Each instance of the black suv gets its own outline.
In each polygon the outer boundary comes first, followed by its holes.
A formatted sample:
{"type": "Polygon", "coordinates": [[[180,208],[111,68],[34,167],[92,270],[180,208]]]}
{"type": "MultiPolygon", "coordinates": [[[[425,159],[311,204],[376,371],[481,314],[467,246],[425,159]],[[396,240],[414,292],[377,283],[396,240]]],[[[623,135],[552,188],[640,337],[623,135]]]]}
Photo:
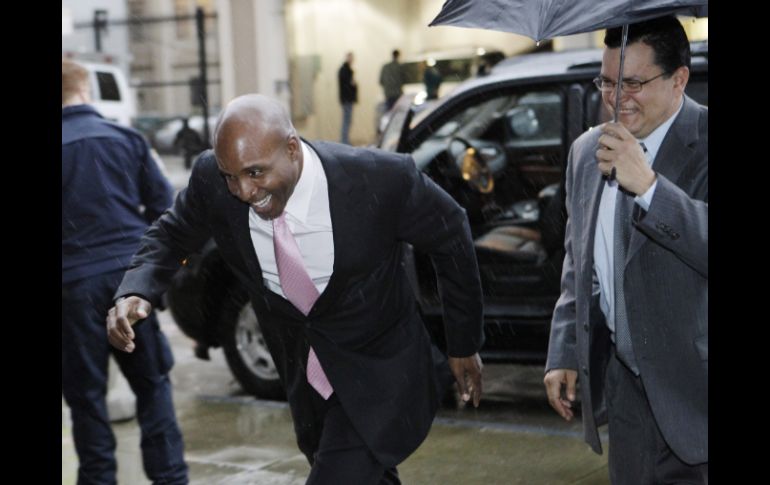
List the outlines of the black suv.
{"type": "MultiPolygon", "coordinates": [[[[480,353],[485,362],[543,363],[545,359],[552,311],[559,294],[559,281],[564,254],[563,243],[565,220],[563,178],[570,144],[586,130],[609,119],[593,80],[600,72],[602,49],[526,54],[502,61],[486,76],[466,81],[445,97],[425,108],[401,99],[378,145],[385,150],[411,153],[417,166],[448,192],[466,209],[473,233],[484,291],[486,344],[480,353]]],[[[197,354],[204,359],[210,346],[223,346],[230,369],[246,391],[260,398],[279,398],[284,395],[278,377],[247,296],[210,242],[201,254],[190,257],[167,294],[170,310],[183,331],[198,342],[197,354]]],[[[444,342],[439,299],[433,270],[428,258],[406,246],[408,269],[426,324],[439,347],[444,342]]],[[[692,67],[687,93],[700,103],[708,105],[708,43],[692,43],[692,67]]]]}

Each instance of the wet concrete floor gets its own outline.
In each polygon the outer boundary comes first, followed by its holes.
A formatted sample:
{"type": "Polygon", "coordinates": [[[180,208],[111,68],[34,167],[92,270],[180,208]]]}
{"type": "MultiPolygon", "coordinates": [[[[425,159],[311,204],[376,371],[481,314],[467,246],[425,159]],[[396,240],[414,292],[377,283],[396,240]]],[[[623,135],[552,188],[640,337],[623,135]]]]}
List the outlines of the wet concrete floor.
{"type": "MultiPolygon", "coordinates": [[[[548,405],[542,385],[542,366],[485,365],[484,395],[479,409],[441,409],[426,442],[398,468],[404,485],[468,485],[483,484],[560,485],[564,484],[607,485],[607,455],[597,456],[581,441],[581,421],[563,422],[548,405]]],[[[194,485],[303,485],[311,468],[296,446],[289,410],[285,402],[261,401],[244,394],[228,369],[221,349],[212,349],[210,362],[198,360],[192,354],[192,341],[183,335],[167,311],[160,313],[161,326],[171,342],[176,362],[171,374],[176,410],[185,441],[185,456],[190,468],[190,483],[194,485]]],[[[117,442],[118,480],[121,485],[149,485],[142,469],[139,448],[139,429],[135,419],[113,424],[117,442]]],[[[71,437],[68,409],[62,401],[62,485],[76,483],[77,459],[71,437]]],[[[186,185],[189,172],[184,169],[181,157],[163,156],[167,173],[175,188],[180,189],[186,185]]]]}
{"type": "MultiPolygon", "coordinates": [[[[582,442],[580,421],[566,423],[549,408],[542,387],[542,367],[536,366],[487,365],[485,369],[485,392],[480,409],[441,409],[427,439],[417,451],[398,467],[403,484],[428,485],[509,484],[544,485],[576,484],[585,485],[608,485],[606,455],[597,456],[582,442]]],[[[302,485],[309,472],[309,466],[296,447],[289,410],[285,402],[261,401],[243,394],[226,365],[221,349],[212,349],[210,362],[199,361],[192,355],[192,343],[176,326],[168,312],[161,312],[161,325],[172,344],[176,362],[172,375],[176,411],[185,440],[185,454],[192,484],[217,484],[302,485]]],[[[150,483],[143,475],[139,450],[139,429],[135,419],[113,424],[118,444],[119,484],[142,485],[150,483]]],[[[68,409],[62,402],[62,484],[75,484],[77,460],[72,443],[68,409]]]]}

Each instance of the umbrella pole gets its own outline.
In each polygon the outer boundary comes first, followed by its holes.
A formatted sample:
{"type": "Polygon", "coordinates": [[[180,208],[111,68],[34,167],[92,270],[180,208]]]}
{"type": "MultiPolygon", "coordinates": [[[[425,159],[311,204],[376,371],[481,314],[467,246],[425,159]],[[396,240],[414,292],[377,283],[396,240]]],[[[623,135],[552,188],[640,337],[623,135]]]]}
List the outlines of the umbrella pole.
{"type": "MultiPolygon", "coordinates": [[[[625,51],[628,33],[628,24],[624,24],[622,30],[622,35],[620,57],[620,63],[618,76],[616,86],[616,99],[613,120],[613,122],[618,122],[620,106],[620,102],[622,86],[625,51]]],[[[609,175],[607,179],[611,181],[616,179],[616,168],[613,166],[609,175]]]]}
{"type": "Polygon", "coordinates": [[[622,36],[620,56],[620,64],[616,87],[616,98],[613,122],[617,122],[619,115],[621,92],[624,66],[625,48],[627,43],[628,29],[629,28],[628,24],[624,24],[622,30],[622,36]]]}

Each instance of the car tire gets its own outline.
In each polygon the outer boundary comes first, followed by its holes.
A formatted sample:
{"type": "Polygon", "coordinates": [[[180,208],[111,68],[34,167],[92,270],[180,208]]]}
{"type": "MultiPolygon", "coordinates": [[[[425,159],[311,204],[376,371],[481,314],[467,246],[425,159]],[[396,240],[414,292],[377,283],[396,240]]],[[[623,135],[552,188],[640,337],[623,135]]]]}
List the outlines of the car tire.
{"type": "Polygon", "coordinates": [[[226,359],[231,371],[246,392],[258,398],[273,400],[286,400],[286,395],[273,360],[259,326],[259,322],[247,297],[234,299],[223,311],[222,322],[223,326],[222,345],[226,359]]]}

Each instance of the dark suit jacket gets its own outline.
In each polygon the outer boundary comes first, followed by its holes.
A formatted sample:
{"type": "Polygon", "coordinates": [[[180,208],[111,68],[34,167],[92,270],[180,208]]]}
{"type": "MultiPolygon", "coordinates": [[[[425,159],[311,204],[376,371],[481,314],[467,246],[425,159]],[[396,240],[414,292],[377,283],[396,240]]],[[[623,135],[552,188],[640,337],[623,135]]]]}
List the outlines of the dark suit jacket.
{"type": "Polygon", "coordinates": [[[357,86],[353,82],[353,71],[348,63],[345,61],[338,71],[338,87],[340,103],[355,103],[358,101],[357,94],[357,86]]]}
{"type": "Polygon", "coordinates": [[[310,146],[319,154],[328,182],[335,257],[332,277],[307,317],[286,300],[265,288],[258,257],[253,248],[248,225],[248,206],[231,195],[217,170],[213,152],[205,152],[194,166],[188,188],[180,193],[173,207],[149,229],[116,296],[139,293],[155,304],[168,286],[181,261],[213,235],[225,261],[247,289],[288,396],[300,448],[309,457],[317,446],[318,431],[311,405],[311,389],[305,377],[308,343],[312,345],[349,419],[379,461],[387,467],[396,465],[416,449],[426,436],[440,401],[441,393],[451,379],[445,359],[434,356],[430,339],[420,317],[403,260],[403,241],[431,255],[438,277],[443,300],[449,355],[457,357],[475,354],[482,344],[482,297],[477,265],[466,214],[452,198],[416,169],[411,156],[317,141],[310,146]]]}
{"type": "MultiPolygon", "coordinates": [[[[630,333],[642,380],[656,421],[668,445],[687,464],[708,462],[708,109],[685,97],[684,106],[666,135],[654,162],[658,183],[648,213],[635,208],[633,227],[627,256],[624,283],[630,333]]],[[[606,186],[596,165],[595,153],[600,130],[594,128],[575,140],[570,152],[566,178],[568,224],[565,239],[566,254],[562,277],[562,293],[554,311],[546,369],[562,368],[579,370],[585,439],[600,454],[601,447],[596,426],[606,423],[604,378],[610,343],[608,329],[595,298],[591,297],[592,286],[594,237],[602,188],[606,186]]]]}

